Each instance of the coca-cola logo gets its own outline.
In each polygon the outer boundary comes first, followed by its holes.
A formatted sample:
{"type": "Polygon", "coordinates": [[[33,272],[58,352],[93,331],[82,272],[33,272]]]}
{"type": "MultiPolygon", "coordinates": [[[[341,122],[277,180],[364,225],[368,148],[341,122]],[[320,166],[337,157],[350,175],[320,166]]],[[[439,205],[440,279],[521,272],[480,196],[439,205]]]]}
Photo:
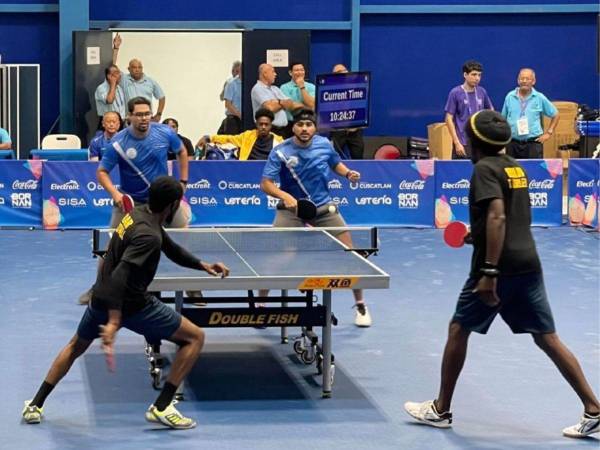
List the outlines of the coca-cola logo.
{"type": "Polygon", "coordinates": [[[425,186],[425,181],[423,180],[416,180],[412,181],[402,180],[399,185],[399,190],[423,190],[425,186]]]}
{"type": "Polygon", "coordinates": [[[38,181],[36,180],[31,179],[25,181],[15,180],[12,185],[12,189],[15,190],[36,190],[38,187],[38,181]]]}
{"type": "Polygon", "coordinates": [[[538,180],[532,179],[529,183],[529,189],[543,189],[548,190],[553,189],[555,182],[555,180],[551,179],[538,180]]]}

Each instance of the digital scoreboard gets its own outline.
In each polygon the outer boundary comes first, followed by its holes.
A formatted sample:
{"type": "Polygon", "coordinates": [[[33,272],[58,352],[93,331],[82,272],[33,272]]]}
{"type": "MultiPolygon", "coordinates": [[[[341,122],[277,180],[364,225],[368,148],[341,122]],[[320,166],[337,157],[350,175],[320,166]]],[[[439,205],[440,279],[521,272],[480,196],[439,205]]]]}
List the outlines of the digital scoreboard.
{"type": "Polygon", "coordinates": [[[370,101],[370,82],[371,76],[370,72],[352,72],[348,73],[336,73],[317,75],[316,80],[316,112],[319,129],[336,129],[359,128],[367,127],[369,123],[370,101]]]}

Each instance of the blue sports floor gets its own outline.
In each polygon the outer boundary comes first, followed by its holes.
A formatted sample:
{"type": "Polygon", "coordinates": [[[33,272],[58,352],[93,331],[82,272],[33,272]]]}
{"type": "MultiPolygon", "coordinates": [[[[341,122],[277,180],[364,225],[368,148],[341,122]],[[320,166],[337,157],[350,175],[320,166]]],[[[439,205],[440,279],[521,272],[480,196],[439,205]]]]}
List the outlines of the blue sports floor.
{"type": "MultiPolygon", "coordinates": [[[[23,401],[33,396],[57,352],[71,337],[84,310],[75,300],[95,278],[96,261],[90,257],[90,232],[0,231],[0,354],[1,368],[0,449],[27,449],[259,449],[274,450],[315,449],[534,449],[599,448],[599,439],[571,440],[561,436],[562,427],[576,423],[583,410],[577,398],[552,364],[527,335],[512,335],[507,326],[497,319],[487,336],[473,335],[453,406],[454,426],[449,430],[439,430],[412,423],[401,407],[406,400],[429,400],[437,394],[440,363],[448,323],[459,291],[469,270],[470,248],[452,250],[443,245],[440,230],[397,229],[380,231],[382,251],[371,260],[391,274],[391,288],[386,291],[369,291],[366,296],[375,322],[371,329],[354,328],[351,293],[334,293],[334,311],[341,323],[333,330],[333,348],[336,358],[336,376],[333,399],[320,399],[320,378],[314,376],[314,367],[301,365],[290,345],[279,345],[279,330],[231,329],[207,330],[207,346],[186,385],[187,400],[178,407],[198,420],[198,428],[187,431],[158,430],[144,421],[144,411],[157,395],[152,388],[143,351],[143,339],[125,330],[119,334],[117,345],[117,373],[108,374],[97,342],[77,363],[45,403],[45,419],[41,425],[24,425],[19,421],[23,401]]],[[[560,336],[577,356],[597,395],[600,389],[599,236],[564,227],[534,231],[545,272],[546,284],[560,336]]]]}

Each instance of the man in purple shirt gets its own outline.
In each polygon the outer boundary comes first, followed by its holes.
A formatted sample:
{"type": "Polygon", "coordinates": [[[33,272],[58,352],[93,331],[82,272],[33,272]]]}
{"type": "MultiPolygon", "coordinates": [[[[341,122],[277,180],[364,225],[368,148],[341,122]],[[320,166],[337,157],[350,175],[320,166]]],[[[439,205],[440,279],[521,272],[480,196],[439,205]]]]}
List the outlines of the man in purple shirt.
{"type": "Polygon", "coordinates": [[[462,72],[463,70],[464,83],[452,89],[449,94],[445,108],[445,120],[453,141],[453,146],[452,159],[469,159],[471,156],[471,151],[469,147],[465,132],[465,127],[468,120],[471,115],[483,109],[494,109],[490,99],[485,89],[479,85],[481,78],[483,69],[481,63],[471,60],[463,63],[462,72]]]}

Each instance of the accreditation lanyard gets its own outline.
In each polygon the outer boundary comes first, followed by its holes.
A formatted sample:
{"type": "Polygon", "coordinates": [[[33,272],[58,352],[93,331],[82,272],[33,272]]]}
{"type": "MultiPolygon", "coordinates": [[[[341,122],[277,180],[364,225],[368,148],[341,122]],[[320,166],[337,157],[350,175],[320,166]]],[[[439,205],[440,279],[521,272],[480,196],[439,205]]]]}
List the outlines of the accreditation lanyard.
{"type": "MultiPolygon", "coordinates": [[[[466,97],[466,101],[467,107],[469,111],[469,116],[473,115],[474,112],[472,110],[471,104],[469,100],[468,92],[467,91],[464,87],[464,85],[461,85],[466,97]]],[[[480,101],[480,100],[477,93],[477,87],[475,87],[474,91],[475,95],[476,105],[477,110],[475,112],[479,111],[480,101]]]]}
{"type": "Polygon", "coordinates": [[[519,94],[519,88],[516,88],[515,92],[518,99],[520,103],[520,117],[524,117],[525,116],[525,112],[532,97],[532,92],[526,99],[522,99],[522,98],[519,94]]]}

